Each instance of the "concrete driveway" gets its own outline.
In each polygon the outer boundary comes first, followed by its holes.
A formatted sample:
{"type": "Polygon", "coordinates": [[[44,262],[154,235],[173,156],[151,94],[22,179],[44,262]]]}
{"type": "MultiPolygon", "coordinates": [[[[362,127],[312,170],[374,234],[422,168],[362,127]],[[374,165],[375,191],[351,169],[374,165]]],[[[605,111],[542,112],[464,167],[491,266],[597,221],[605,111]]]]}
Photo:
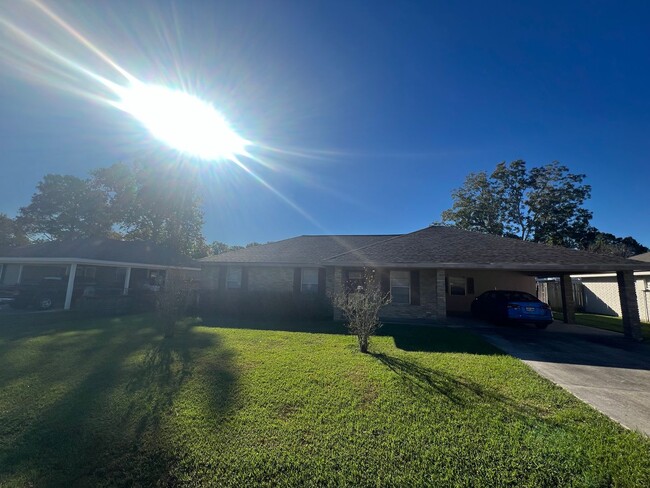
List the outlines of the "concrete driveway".
{"type": "Polygon", "coordinates": [[[519,326],[500,327],[468,320],[465,325],[505,352],[522,360],[543,376],[566,389],[581,399],[626,427],[650,435],[650,343],[634,343],[624,338],[622,334],[576,325],[569,325],[556,321],[545,330],[519,326]]]}

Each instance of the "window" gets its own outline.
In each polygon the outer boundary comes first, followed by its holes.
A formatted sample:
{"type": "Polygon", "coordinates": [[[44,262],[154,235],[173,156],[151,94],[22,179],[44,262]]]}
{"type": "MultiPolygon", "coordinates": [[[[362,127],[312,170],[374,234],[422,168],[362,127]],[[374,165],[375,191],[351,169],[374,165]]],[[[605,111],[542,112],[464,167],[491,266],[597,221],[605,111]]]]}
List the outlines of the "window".
{"type": "Polygon", "coordinates": [[[226,289],[237,289],[241,288],[242,274],[242,267],[228,267],[226,277],[226,289]]]}
{"type": "Polygon", "coordinates": [[[460,277],[456,277],[450,276],[449,279],[449,294],[451,295],[462,296],[466,295],[466,283],[465,278],[460,277]]]}
{"type": "Polygon", "coordinates": [[[470,277],[467,278],[463,277],[456,277],[450,276],[448,279],[448,284],[449,294],[457,296],[473,295],[475,294],[474,287],[474,279],[470,277]]]}
{"type": "Polygon", "coordinates": [[[346,290],[349,292],[356,291],[364,288],[365,280],[364,271],[358,270],[349,270],[347,273],[346,290]]]}
{"type": "Polygon", "coordinates": [[[410,271],[390,271],[390,291],[392,303],[397,304],[410,304],[410,271]]]}
{"type": "Polygon", "coordinates": [[[302,268],[301,281],[301,293],[318,293],[318,278],[319,272],[318,268],[302,268]]]}

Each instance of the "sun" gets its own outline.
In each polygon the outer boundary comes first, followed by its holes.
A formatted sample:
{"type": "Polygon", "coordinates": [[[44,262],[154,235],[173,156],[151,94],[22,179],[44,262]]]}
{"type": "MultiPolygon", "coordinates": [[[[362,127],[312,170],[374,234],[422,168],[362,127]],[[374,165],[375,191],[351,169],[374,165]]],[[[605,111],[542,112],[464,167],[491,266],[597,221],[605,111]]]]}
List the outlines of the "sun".
{"type": "Polygon", "coordinates": [[[115,90],[120,99],[115,106],[130,114],[144,125],[152,135],[167,145],[182,153],[205,160],[235,160],[238,156],[247,154],[246,147],[251,143],[238,135],[230,126],[225,118],[210,104],[190,94],[162,86],[145,84],[134,80],[129,87],[120,87],[115,90]]]}

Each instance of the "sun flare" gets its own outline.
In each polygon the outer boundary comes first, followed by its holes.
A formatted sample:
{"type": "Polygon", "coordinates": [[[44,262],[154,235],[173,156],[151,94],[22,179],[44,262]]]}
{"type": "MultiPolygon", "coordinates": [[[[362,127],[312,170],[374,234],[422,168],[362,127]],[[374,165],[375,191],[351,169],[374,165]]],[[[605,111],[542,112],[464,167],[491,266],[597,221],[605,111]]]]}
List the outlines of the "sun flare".
{"type": "Polygon", "coordinates": [[[129,87],[117,87],[115,90],[120,99],[115,105],[131,115],[143,124],[152,135],[167,145],[182,153],[205,160],[233,160],[238,156],[247,154],[246,148],[250,143],[238,135],[230,126],[225,118],[210,104],[190,94],[162,86],[144,84],[134,80],[129,87]]]}

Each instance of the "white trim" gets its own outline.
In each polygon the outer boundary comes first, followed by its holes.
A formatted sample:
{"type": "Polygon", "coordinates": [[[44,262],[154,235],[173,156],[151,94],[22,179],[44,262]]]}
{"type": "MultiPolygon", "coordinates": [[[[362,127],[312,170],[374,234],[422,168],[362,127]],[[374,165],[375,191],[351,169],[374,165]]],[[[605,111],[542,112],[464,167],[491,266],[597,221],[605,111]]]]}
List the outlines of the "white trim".
{"type": "MultiPolygon", "coordinates": [[[[616,273],[602,273],[600,274],[581,274],[571,275],[572,278],[605,278],[616,277],[616,273]]],[[[634,277],[650,276],[650,271],[645,271],[643,272],[634,272],[634,277]]]]}
{"type": "Polygon", "coordinates": [[[70,265],[69,273],[64,308],[64,310],[69,310],[71,307],[71,303],[74,287],[74,283],[76,275],[77,266],[76,262],[70,265]]]}
{"type": "Polygon", "coordinates": [[[110,261],[80,258],[40,258],[30,257],[26,258],[0,257],[0,261],[7,264],[11,264],[16,263],[21,264],[71,264],[92,265],[118,267],[130,267],[146,269],[174,269],[200,271],[201,267],[190,267],[152,264],[125,262],[110,261]]]}
{"type": "Polygon", "coordinates": [[[126,270],[124,285],[123,291],[123,295],[128,295],[129,287],[130,285],[131,267],[127,267],[126,270]]]}

